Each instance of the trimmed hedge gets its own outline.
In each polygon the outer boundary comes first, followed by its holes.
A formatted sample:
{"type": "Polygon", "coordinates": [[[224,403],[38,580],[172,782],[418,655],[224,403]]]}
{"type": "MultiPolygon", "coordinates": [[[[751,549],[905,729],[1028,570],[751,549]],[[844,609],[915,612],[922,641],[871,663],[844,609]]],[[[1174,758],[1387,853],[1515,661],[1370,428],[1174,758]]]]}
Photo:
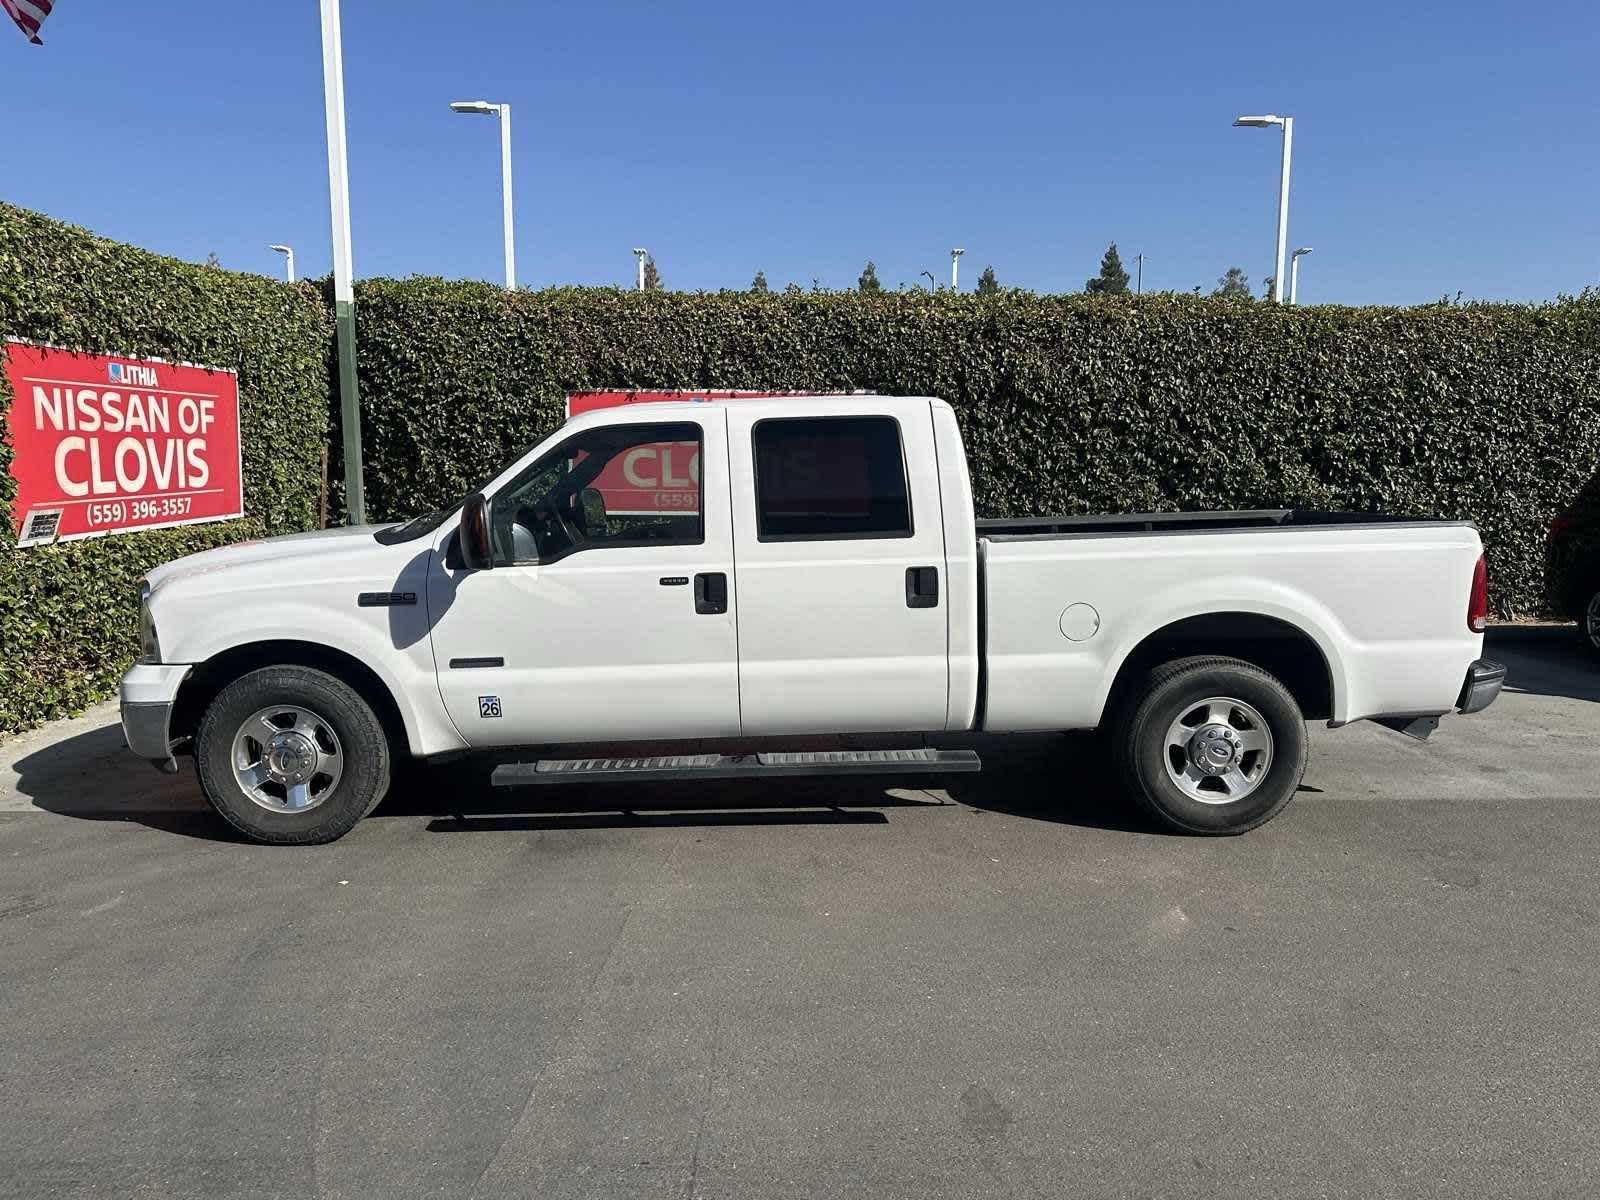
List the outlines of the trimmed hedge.
{"type": "MultiPolygon", "coordinates": [[[[191,265],[109,241],[0,203],[0,337],[13,336],[94,352],[151,356],[238,369],[240,381],[245,519],[16,550],[11,513],[14,494],[8,429],[0,446],[0,712],[0,731],[15,730],[73,712],[108,694],[136,651],[137,589],[142,574],[161,562],[232,540],[309,529],[316,521],[329,400],[328,350],[332,320],[316,289],[191,265]]],[[[0,413],[11,409],[11,389],[0,374],[0,413]]]]}
{"type": "Polygon", "coordinates": [[[861,389],[942,396],[954,405],[969,446],[979,513],[994,516],[1100,511],[1303,506],[1474,520],[1489,546],[1495,610],[1504,617],[1544,610],[1544,532],[1551,517],[1576,503],[1600,467],[1600,303],[1590,298],[1538,306],[1477,305],[1410,308],[1277,307],[1182,296],[1123,297],[818,293],[795,295],[644,293],[582,288],[508,294],[490,284],[372,280],[356,289],[367,489],[372,519],[398,518],[451,501],[560,422],[565,392],[591,388],[861,389]]]}
{"type": "MultiPolygon", "coordinates": [[[[1553,304],[1291,309],[1182,296],[1113,297],[896,293],[696,294],[567,289],[509,294],[491,285],[421,278],[360,284],[357,317],[369,510],[378,521],[450,502],[560,423],[565,392],[593,388],[855,389],[942,396],[955,405],[968,445],[982,515],[1275,506],[1341,508],[1476,520],[1489,544],[1495,611],[1509,617],[1545,609],[1545,527],[1556,512],[1600,510],[1600,301],[1590,297],[1553,304]]],[[[107,694],[134,650],[137,581],[154,564],[226,541],[307,529],[315,523],[323,449],[332,437],[334,496],[341,476],[331,379],[332,319],[320,289],[198,267],[107,241],[0,204],[0,333],[89,350],[182,359],[240,371],[246,519],[16,551],[10,529],[10,447],[0,451],[0,732],[63,715],[107,694]]],[[[12,400],[0,378],[0,410],[12,400]]]]}

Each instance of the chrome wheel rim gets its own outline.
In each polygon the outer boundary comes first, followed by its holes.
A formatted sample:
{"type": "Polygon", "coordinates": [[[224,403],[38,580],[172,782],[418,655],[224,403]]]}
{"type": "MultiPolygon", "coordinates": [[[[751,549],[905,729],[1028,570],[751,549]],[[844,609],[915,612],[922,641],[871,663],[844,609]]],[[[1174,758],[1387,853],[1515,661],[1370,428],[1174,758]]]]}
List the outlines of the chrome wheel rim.
{"type": "Polygon", "coordinates": [[[1584,631],[1589,640],[1596,648],[1600,648],[1600,591],[1596,591],[1591,597],[1586,608],[1584,619],[1584,631]]]}
{"type": "Polygon", "coordinates": [[[1273,758],[1273,738],[1267,722],[1256,708],[1237,698],[1218,696],[1200,700],[1186,706],[1169,726],[1162,751],[1169,779],[1189,798],[1211,805],[1234,803],[1252,794],[1268,776],[1273,758]]]}
{"type": "Polygon", "coordinates": [[[260,709],[241,724],[232,742],[231,763],[236,784],[255,804],[278,814],[303,812],[317,807],[333,793],[342,775],[344,757],[337,734],[324,718],[301,705],[282,704],[260,709]]]}

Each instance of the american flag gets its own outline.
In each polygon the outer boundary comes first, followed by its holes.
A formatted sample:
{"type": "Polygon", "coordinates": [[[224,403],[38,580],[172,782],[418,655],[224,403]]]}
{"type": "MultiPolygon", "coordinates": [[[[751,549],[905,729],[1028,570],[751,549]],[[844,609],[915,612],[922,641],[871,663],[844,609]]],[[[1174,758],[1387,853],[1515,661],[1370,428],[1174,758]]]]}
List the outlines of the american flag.
{"type": "Polygon", "coordinates": [[[42,44],[38,34],[40,27],[51,12],[55,0],[0,0],[0,6],[29,38],[33,44],[42,44]]]}

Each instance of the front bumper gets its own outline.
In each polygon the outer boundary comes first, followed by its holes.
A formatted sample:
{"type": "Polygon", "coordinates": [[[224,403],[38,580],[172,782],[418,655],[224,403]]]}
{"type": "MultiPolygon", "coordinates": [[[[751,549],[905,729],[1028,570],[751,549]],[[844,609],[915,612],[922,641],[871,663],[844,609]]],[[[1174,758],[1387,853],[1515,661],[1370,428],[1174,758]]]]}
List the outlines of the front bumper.
{"type": "Polygon", "coordinates": [[[172,714],[180,686],[193,668],[185,664],[172,665],[137,663],[125,673],[119,686],[119,698],[122,729],[128,746],[133,753],[150,761],[166,774],[176,773],[177,765],[171,751],[170,727],[172,714]]]}
{"type": "Polygon", "coordinates": [[[1485,659],[1478,659],[1470,666],[1456,704],[1458,711],[1463,714],[1471,714],[1487,708],[1498,696],[1505,682],[1507,669],[1503,664],[1485,659]]]}

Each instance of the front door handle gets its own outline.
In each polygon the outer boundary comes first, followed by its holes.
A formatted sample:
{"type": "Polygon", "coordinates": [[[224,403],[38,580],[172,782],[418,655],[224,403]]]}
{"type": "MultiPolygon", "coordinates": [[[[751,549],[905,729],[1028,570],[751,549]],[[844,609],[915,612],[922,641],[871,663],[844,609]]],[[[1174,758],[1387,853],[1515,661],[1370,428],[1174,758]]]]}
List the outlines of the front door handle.
{"type": "Polygon", "coordinates": [[[937,566],[923,566],[906,568],[906,603],[909,608],[932,608],[937,606],[939,589],[937,566]]]}
{"type": "Polygon", "coordinates": [[[727,613],[727,578],[725,572],[698,573],[693,577],[694,585],[695,613],[710,615],[727,613]]]}

